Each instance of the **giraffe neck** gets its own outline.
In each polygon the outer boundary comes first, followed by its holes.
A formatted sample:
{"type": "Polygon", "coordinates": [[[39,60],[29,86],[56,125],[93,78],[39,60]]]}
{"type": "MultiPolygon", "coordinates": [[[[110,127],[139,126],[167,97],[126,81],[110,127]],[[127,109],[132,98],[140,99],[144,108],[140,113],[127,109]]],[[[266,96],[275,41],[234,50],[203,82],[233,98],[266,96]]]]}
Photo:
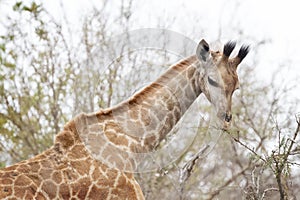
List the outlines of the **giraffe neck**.
{"type": "Polygon", "coordinates": [[[119,162],[119,166],[125,166],[122,160],[130,156],[127,152],[139,153],[153,151],[171,130],[190,106],[201,93],[200,80],[202,75],[199,63],[196,57],[192,56],[179,62],[178,64],[172,66],[161,76],[154,82],[137,93],[127,100],[115,107],[90,114],[77,117],[77,131],[90,152],[96,159],[103,160],[108,163],[113,163],[114,167],[119,162]],[[112,156],[112,152],[121,151],[117,154],[122,156],[112,156]],[[122,157],[121,161],[116,161],[118,157],[122,157]]]}
{"type": "Polygon", "coordinates": [[[124,134],[140,139],[141,145],[146,145],[146,140],[153,140],[155,135],[155,141],[150,141],[149,145],[156,146],[172,128],[195,100],[200,95],[201,91],[199,84],[200,74],[199,66],[197,64],[197,58],[193,56],[180,61],[179,63],[172,66],[161,76],[154,82],[124,102],[113,108],[95,113],[100,122],[108,121],[107,115],[108,113],[111,119],[118,123],[119,127],[123,130],[124,134]]]}

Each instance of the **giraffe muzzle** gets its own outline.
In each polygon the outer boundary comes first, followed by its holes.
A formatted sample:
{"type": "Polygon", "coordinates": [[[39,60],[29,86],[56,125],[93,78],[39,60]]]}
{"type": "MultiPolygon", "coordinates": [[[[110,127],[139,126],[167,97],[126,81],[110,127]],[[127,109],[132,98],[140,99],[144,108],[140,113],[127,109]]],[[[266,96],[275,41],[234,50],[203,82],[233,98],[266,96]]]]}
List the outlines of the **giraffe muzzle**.
{"type": "Polygon", "coordinates": [[[229,114],[225,112],[221,114],[220,117],[220,118],[226,122],[229,122],[227,123],[231,122],[232,116],[232,114],[229,114]]]}
{"type": "Polygon", "coordinates": [[[232,119],[232,114],[230,114],[225,112],[220,115],[221,120],[225,123],[223,123],[223,127],[222,129],[224,130],[228,130],[229,126],[230,128],[230,123],[232,119]]]}
{"type": "Polygon", "coordinates": [[[227,130],[230,126],[232,118],[232,114],[230,114],[227,112],[221,112],[218,114],[218,118],[223,122],[223,126],[222,128],[223,130],[227,130]]]}

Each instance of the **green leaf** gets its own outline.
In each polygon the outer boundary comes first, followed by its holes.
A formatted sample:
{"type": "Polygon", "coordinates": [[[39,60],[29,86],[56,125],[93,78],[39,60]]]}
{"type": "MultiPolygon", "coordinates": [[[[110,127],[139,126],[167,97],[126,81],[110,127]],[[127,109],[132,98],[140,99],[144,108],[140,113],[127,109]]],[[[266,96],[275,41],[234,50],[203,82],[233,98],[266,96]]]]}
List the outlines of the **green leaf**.
{"type": "Polygon", "coordinates": [[[12,41],[14,40],[15,36],[16,35],[10,34],[9,33],[8,38],[11,42],[12,41]]]}
{"type": "Polygon", "coordinates": [[[4,53],[6,49],[5,44],[0,44],[0,48],[4,53]]]}
{"type": "Polygon", "coordinates": [[[0,168],[2,168],[6,167],[5,163],[4,162],[0,162],[0,168]]]}
{"type": "Polygon", "coordinates": [[[35,31],[38,36],[42,39],[47,39],[47,31],[45,31],[45,30],[40,28],[36,28],[36,30],[35,31]]]}
{"type": "Polygon", "coordinates": [[[8,62],[4,62],[3,65],[8,68],[15,69],[16,67],[16,65],[12,63],[8,62]]]}
{"type": "Polygon", "coordinates": [[[24,6],[22,10],[30,12],[32,12],[31,8],[27,7],[29,6],[24,6]]]}
{"type": "Polygon", "coordinates": [[[33,1],[30,7],[26,6],[23,7],[22,10],[30,12],[36,15],[36,14],[40,13],[41,9],[40,8],[42,7],[34,2],[33,1]]]}
{"type": "Polygon", "coordinates": [[[20,8],[22,4],[22,2],[16,2],[14,6],[13,7],[13,11],[21,10],[20,9],[20,8]]]}

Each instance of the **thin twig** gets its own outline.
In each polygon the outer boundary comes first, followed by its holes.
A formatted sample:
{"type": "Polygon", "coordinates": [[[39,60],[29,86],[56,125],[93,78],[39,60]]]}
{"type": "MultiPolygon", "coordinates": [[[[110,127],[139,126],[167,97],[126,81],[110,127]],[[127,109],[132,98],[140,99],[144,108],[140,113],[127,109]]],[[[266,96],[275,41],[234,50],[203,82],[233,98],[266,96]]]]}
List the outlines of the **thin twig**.
{"type": "Polygon", "coordinates": [[[226,131],[231,138],[236,142],[238,143],[251,152],[264,162],[266,163],[267,162],[266,159],[265,159],[260,155],[256,153],[253,149],[249,148],[246,144],[242,143],[239,139],[233,136],[233,135],[226,131]]]}

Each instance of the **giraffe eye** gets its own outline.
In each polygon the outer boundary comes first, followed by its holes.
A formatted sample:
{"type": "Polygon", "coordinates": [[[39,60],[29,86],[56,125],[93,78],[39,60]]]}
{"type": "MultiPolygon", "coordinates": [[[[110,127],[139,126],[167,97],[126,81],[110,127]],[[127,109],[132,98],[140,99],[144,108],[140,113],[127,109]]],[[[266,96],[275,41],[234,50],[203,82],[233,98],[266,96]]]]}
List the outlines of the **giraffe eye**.
{"type": "Polygon", "coordinates": [[[220,87],[219,84],[208,76],[208,83],[213,86],[216,87],[220,87]]]}

